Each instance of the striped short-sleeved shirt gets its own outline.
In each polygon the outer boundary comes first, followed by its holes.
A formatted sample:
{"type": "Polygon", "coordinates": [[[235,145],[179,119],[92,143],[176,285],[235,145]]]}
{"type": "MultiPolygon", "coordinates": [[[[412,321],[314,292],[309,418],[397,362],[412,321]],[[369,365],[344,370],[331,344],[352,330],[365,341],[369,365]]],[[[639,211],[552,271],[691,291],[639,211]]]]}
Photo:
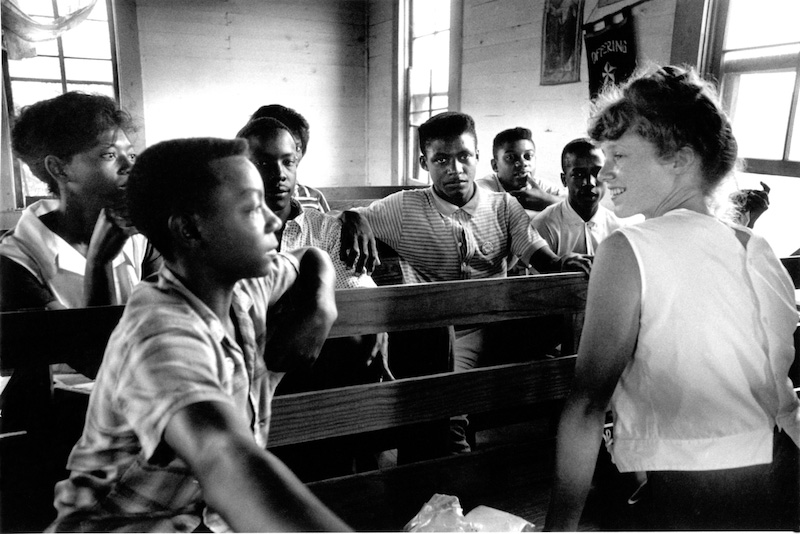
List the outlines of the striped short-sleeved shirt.
{"type": "Polygon", "coordinates": [[[533,253],[547,244],[533,228],[527,215],[516,199],[505,193],[494,193],[476,187],[473,198],[461,208],[447,202],[434,193],[432,188],[401,191],[374,202],[370,206],[356,209],[368,220],[377,238],[391,246],[414,270],[413,280],[424,282],[497,277],[506,277],[507,259],[512,252],[527,265],[533,253]]]}
{"type": "Polygon", "coordinates": [[[315,209],[323,213],[330,211],[330,207],[323,193],[320,191],[314,188],[296,183],[293,194],[293,198],[297,200],[304,208],[310,208],[315,209]]]}
{"type": "MultiPolygon", "coordinates": [[[[235,286],[232,307],[239,330],[241,344],[229,336],[218,317],[164,266],[155,282],[141,282],[135,289],[108,344],[89,404],[83,433],[68,459],[69,478],[55,485],[55,506],[58,511],[57,527],[105,532],[125,527],[130,531],[191,531],[199,525],[204,508],[200,487],[185,463],[163,444],[162,435],[172,416],[190,404],[212,401],[235,405],[248,420],[258,445],[266,447],[273,393],[282,374],[267,370],[264,357],[267,329],[267,310],[297,277],[297,261],[292,257],[276,254],[269,276],[241,281],[235,286]]],[[[206,524],[213,523],[215,514],[206,516],[206,524]]]]}

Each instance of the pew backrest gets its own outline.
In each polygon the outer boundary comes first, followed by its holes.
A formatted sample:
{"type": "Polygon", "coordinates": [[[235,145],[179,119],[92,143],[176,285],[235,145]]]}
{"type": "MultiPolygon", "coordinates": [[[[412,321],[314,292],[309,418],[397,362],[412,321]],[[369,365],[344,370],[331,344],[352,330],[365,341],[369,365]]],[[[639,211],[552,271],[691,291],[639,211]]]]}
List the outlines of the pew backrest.
{"type": "Polygon", "coordinates": [[[404,186],[354,186],[332,187],[324,187],[318,188],[323,194],[328,202],[332,210],[340,211],[355,207],[366,206],[375,200],[382,198],[399,191],[409,189],[417,189],[427,187],[423,186],[402,185],[404,186]]]}

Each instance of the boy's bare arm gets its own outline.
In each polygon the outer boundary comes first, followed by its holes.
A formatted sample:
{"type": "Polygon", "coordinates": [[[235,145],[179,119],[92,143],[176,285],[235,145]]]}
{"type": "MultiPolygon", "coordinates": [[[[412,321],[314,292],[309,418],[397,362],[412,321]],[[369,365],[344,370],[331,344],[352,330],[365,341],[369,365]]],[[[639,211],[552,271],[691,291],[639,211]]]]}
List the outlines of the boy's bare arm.
{"type": "Polygon", "coordinates": [[[355,272],[371,274],[380,263],[376,240],[372,228],[366,218],[356,211],[348,210],[342,212],[339,217],[342,223],[340,258],[347,266],[353,268],[355,272]]]}
{"type": "Polygon", "coordinates": [[[217,402],[202,402],[189,405],[178,412],[169,420],[164,435],[165,441],[179,457],[185,461],[201,485],[205,501],[214,511],[218,512],[235,531],[245,532],[332,531],[349,531],[349,527],[312,494],[281,461],[257,445],[244,417],[233,405],[217,402]]]}
{"type": "Polygon", "coordinates": [[[537,187],[533,188],[516,191],[511,191],[508,193],[516,198],[526,210],[541,211],[547,207],[564,199],[551,194],[537,187]]]}
{"type": "Polygon", "coordinates": [[[590,274],[592,265],[592,257],[584,254],[570,253],[560,256],[555,255],[548,245],[536,250],[530,258],[530,263],[535,269],[541,273],[549,273],[571,271],[584,272],[587,276],[590,274]]]}
{"type": "Polygon", "coordinates": [[[337,316],[335,301],[335,273],[330,257],[322,250],[313,246],[288,252],[299,259],[299,274],[293,285],[270,310],[267,321],[268,337],[265,352],[267,367],[274,371],[288,371],[292,369],[306,367],[315,361],[324,342],[337,316]]]}

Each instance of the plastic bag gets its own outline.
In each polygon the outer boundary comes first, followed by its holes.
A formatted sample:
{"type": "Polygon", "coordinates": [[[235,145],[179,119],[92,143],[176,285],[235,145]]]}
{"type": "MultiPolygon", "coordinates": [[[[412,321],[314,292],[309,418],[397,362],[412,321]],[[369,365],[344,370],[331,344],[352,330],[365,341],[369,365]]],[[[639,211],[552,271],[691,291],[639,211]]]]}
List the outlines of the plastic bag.
{"type": "Polygon", "coordinates": [[[465,518],[458,497],[440,494],[434,494],[428,502],[424,504],[416,516],[405,525],[404,531],[411,532],[478,532],[477,527],[469,523],[465,518]]]}
{"type": "Polygon", "coordinates": [[[535,532],[535,525],[516,515],[489,507],[481,505],[475,508],[465,515],[465,519],[471,524],[476,526],[479,532],[535,532]]]}
{"type": "Polygon", "coordinates": [[[458,497],[441,494],[434,494],[432,498],[423,506],[414,518],[405,525],[404,531],[410,532],[534,532],[534,525],[518,516],[492,508],[484,506],[478,506],[465,516],[458,497]]]}

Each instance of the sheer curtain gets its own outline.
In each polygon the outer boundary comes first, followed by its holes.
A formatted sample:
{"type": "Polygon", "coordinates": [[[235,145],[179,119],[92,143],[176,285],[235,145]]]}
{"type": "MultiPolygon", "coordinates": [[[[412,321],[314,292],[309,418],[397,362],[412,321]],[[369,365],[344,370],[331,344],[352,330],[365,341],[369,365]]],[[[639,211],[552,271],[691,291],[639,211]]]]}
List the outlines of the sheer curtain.
{"type": "Polygon", "coordinates": [[[87,18],[98,0],[86,0],[82,2],[74,2],[78,7],[68,14],[58,17],[49,22],[37,21],[23,11],[15,0],[2,0],[2,26],[3,48],[7,51],[9,59],[21,59],[35,56],[36,52],[32,43],[54,39],[58,37],[64,32],[74,27],[87,18]]]}

